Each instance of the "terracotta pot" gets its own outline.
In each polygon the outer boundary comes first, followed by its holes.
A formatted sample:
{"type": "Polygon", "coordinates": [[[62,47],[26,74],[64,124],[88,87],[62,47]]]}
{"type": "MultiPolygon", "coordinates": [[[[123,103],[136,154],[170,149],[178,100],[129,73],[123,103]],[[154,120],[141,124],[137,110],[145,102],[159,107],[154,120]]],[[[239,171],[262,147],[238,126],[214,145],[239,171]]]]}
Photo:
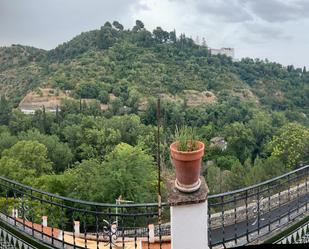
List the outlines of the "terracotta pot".
{"type": "Polygon", "coordinates": [[[177,189],[183,192],[193,192],[199,189],[201,183],[200,178],[200,174],[201,168],[202,158],[204,154],[204,149],[205,147],[203,142],[197,141],[197,145],[198,149],[194,151],[187,152],[183,151],[177,151],[177,142],[172,143],[170,146],[170,151],[171,159],[176,171],[176,180],[175,184],[177,189]]]}

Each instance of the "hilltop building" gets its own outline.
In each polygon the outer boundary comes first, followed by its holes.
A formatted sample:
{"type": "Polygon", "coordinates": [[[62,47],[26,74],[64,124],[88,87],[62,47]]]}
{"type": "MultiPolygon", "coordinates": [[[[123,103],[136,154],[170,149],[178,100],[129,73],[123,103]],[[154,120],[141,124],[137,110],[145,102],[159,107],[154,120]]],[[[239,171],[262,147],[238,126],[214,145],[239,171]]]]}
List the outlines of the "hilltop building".
{"type": "MultiPolygon", "coordinates": [[[[224,47],[219,49],[211,48],[209,46],[209,50],[212,55],[219,55],[217,54],[225,55],[232,58],[234,61],[235,59],[235,49],[230,47],[224,47]]],[[[203,36],[201,42],[199,37],[198,35],[194,41],[195,44],[204,47],[208,47],[206,41],[206,40],[203,36]]],[[[192,37],[191,38],[192,40],[192,37]]]]}
{"type": "Polygon", "coordinates": [[[235,56],[235,52],[234,48],[222,48],[220,49],[210,49],[211,54],[214,55],[219,55],[217,54],[225,55],[229,57],[232,57],[233,60],[235,56]]]}

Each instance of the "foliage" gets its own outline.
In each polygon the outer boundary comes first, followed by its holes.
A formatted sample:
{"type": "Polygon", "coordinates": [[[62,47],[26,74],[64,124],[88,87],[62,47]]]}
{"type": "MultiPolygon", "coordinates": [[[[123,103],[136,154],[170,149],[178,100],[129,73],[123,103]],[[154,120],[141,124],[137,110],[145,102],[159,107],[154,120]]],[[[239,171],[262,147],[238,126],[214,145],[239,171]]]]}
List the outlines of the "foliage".
{"type": "Polygon", "coordinates": [[[231,170],[234,165],[239,165],[240,163],[237,157],[228,155],[224,156],[220,156],[216,158],[216,163],[219,168],[225,170],[231,170]]]}
{"type": "Polygon", "coordinates": [[[0,165],[1,175],[5,176],[12,179],[22,182],[29,181],[31,177],[37,177],[47,173],[50,173],[52,169],[52,166],[47,157],[47,150],[45,146],[41,144],[36,141],[19,141],[9,149],[3,151],[2,156],[0,160],[0,165]]]}
{"type": "Polygon", "coordinates": [[[186,152],[195,151],[197,148],[196,133],[193,127],[182,126],[178,131],[178,127],[176,127],[175,138],[176,143],[177,141],[177,150],[180,151],[184,151],[186,152]]]}
{"type": "Polygon", "coordinates": [[[47,155],[53,164],[53,168],[56,173],[62,172],[71,164],[73,157],[73,155],[70,148],[69,148],[67,144],[60,142],[58,137],[54,135],[50,136],[42,134],[36,130],[29,130],[26,132],[21,132],[19,135],[19,139],[22,140],[29,140],[36,141],[46,146],[47,151],[47,155]]]}
{"type": "Polygon", "coordinates": [[[10,112],[10,108],[9,103],[5,96],[0,96],[0,125],[8,125],[10,112]]]}
{"type": "Polygon", "coordinates": [[[264,159],[256,158],[254,164],[254,165],[249,168],[244,180],[245,180],[246,185],[249,185],[258,183],[272,178],[276,176],[278,176],[286,172],[287,172],[287,170],[285,164],[277,157],[275,157],[271,156],[270,158],[264,159]]]}
{"type": "Polygon", "coordinates": [[[120,195],[124,198],[137,202],[144,201],[155,201],[155,190],[156,178],[153,158],[150,156],[140,148],[131,146],[127,144],[122,143],[117,145],[113,151],[106,156],[106,161],[102,163],[96,160],[85,160],[77,164],[74,168],[67,170],[64,174],[66,188],[69,196],[95,201],[106,202],[114,202],[120,195]]]}
{"type": "Polygon", "coordinates": [[[172,170],[169,157],[169,145],[173,142],[176,126],[196,127],[196,137],[205,143],[206,149],[203,163],[209,165],[207,177],[211,192],[221,192],[262,181],[294,169],[300,160],[309,161],[308,129],[309,121],[309,72],[304,68],[287,67],[265,60],[245,58],[237,62],[223,55],[211,55],[207,47],[198,45],[184,34],[176,35],[176,31],[165,31],[160,26],[149,32],[141,20],[137,20],[132,30],[126,29],[118,22],[107,22],[99,29],[83,33],[49,51],[18,45],[0,48],[0,174],[52,192],[83,199],[113,202],[120,195],[134,201],[155,201],[155,179],[153,162],[156,157],[156,97],[161,95],[161,161],[164,174],[169,175],[172,170]],[[56,91],[67,90],[71,98],[62,101],[60,109],[54,114],[40,109],[33,115],[26,115],[15,108],[29,90],[34,90],[38,87],[54,87],[56,91]],[[210,90],[215,97],[213,102],[194,106],[189,104],[195,97],[187,97],[185,90],[195,90],[200,94],[210,90]],[[227,143],[227,150],[222,150],[208,145],[213,137],[223,137],[227,143]],[[109,106],[107,111],[101,111],[101,103],[109,106]]]}
{"type": "Polygon", "coordinates": [[[299,124],[295,123],[288,123],[281,128],[278,135],[274,136],[267,146],[267,148],[271,153],[272,156],[280,158],[281,161],[285,162],[287,166],[291,169],[301,160],[309,156],[306,154],[309,143],[309,129],[299,124]]]}
{"type": "Polygon", "coordinates": [[[3,132],[1,133],[0,131],[0,156],[5,149],[9,149],[11,147],[16,143],[17,143],[18,139],[16,136],[12,136],[9,132],[8,130],[7,132],[3,132]]]}
{"type": "Polygon", "coordinates": [[[226,137],[228,144],[228,150],[234,155],[243,163],[251,154],[253,150],[254,146],[254,137],[251,129],[247,128],[243,123],[238,122],[234,122],[234,123],[225,126],[223,131],[226,137]]]}
{"type": "Polygon", "coordinates": [[[207,185],[208,183],[210,187],[211,185],[211,192],[214,193],[221,193],[229,190],[228,180],[230,175],[230,172],[226,170],[221,171],[220,168],[214,165],[213,165],[209,167],[207,174],[207,185]]]}
{"type": "Polygon", "coordinates": [[[17,134],[18,132],[25,131],[31,128],[32,126],[32,122],[31,117],[28,116],[23,114],[20,110],[13,110],[9,123],[9,126],[10,130],[13,134],[17,134]]]}
{"type": "Polygon", "coordinates": [[[156,200],[156,174],[153,158],[138,147],[134,147],[127,144],[121,143],[115,147],[115,148],[106,158],[106,162],[103,168],[102,176],[104,176],[104,187],[103,191],[105,198],[109,197],[106,201],[112,202],[120,196],[128,200],[132,200],[136,202],[145,201],[152,201],[156,200]],[[117,185],[117,188],[113,187],[117,185]]]}

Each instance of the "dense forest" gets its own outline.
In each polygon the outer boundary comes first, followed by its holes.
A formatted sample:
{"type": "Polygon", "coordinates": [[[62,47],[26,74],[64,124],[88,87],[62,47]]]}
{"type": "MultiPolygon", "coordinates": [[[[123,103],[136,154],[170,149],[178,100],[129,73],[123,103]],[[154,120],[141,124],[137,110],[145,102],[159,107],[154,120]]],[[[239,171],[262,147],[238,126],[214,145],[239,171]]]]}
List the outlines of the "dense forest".
{"type": "Polygon", "coordinates": [[[137,202],[156,201],[156,98],[162,96],[161,116],[162,122],[161,139],[163,178],[173,177],[173,170],[169,158],[169,145],[174,139],[175,127],[183,124],[195,127],[198,138],[207,144],[203,161],[203,174],[206,178],[211,192],[216,193],[235,189],[266,180],[298,167],[300,162],[309,161],[309,72],[304,68],[285,67],[277,63],[256,59],[245,58],[237,62],[224,55],[211,55],[207,47],[199,45],[183,34],[178,36],[175,31],[168,32],[159,27],[151,32],[146,30],[143,23],[137,19],[135,27],[128,31],[118,22],[107,22],[98,30],[83,33],[69,41],[49,51],[18,45],[0,48],[0,175],[51,192],[66,196],[101,202],[114,202],[119,196],[137,202]],[[38,87],[51,87],[60,91],[69,91],[71,98],[64,101],[54,114],[40,109],[32,115],[23,114],[18,108],[18,104],[28,91],[38,89],[38,87]],[[216,96],[216,101],[195,106],[189,105],[185,95],[186,90],[208,91],[216,96]],[[226,149],[212,144],[211,139],[218,137],[223,138],[227,143],[226,149]],[[100,104],[108,104],[108,110],[101,110],[100,104]],[[81,99],[96,99],[91,103],[86,103],[81,99]],[[146,103],[144,109],[140,109],[141,103],[146,103]]]}

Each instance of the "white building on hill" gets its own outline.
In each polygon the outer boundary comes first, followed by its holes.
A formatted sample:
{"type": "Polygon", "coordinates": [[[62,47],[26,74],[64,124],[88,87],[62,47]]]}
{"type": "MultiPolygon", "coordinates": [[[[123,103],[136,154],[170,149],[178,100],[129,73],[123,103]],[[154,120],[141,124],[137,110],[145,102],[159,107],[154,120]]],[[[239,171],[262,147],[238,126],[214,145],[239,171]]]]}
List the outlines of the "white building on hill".
{"type": "Polygon", "coordinates": [[[235,52],[234,48],[223,48],[219,49],[210,49],[210,51],[212,55],[216,55],[220,54],[228,56],[233,58],[233,60],[235,56],[235,52]]]}

